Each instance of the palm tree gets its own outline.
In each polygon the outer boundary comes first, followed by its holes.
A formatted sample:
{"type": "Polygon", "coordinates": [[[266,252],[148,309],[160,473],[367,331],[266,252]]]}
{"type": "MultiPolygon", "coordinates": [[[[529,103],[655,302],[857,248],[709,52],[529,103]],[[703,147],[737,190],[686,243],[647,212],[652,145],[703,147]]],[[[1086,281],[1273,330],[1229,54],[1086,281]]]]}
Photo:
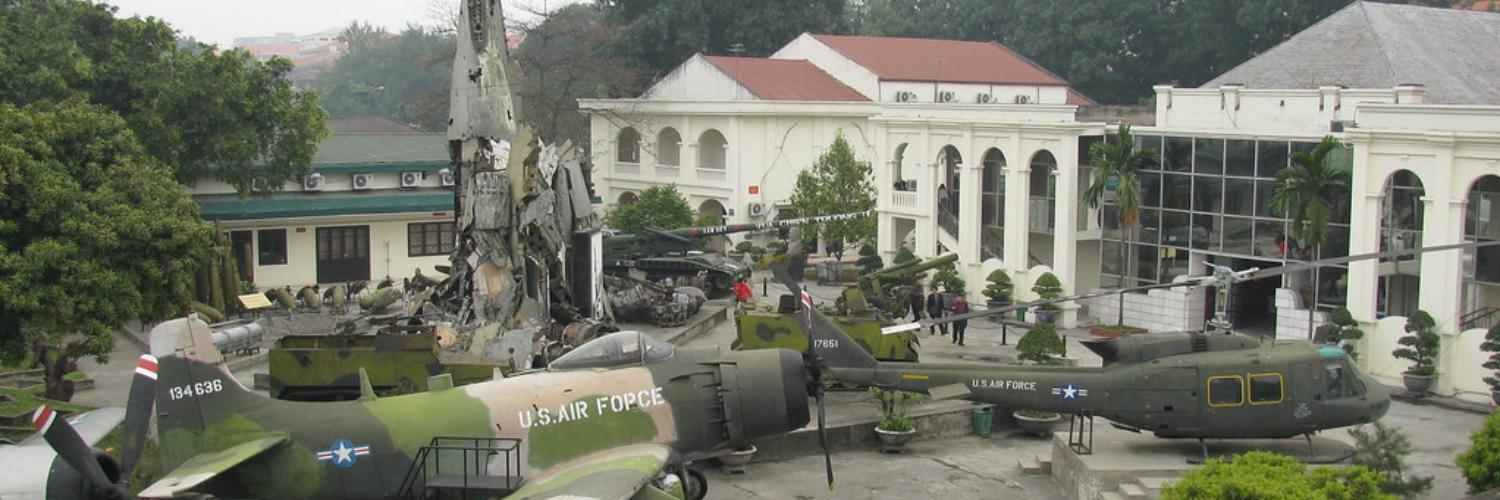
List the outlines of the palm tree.
{"type": "MultiPolygon", "coordinates": [[[[1276,174],[1276,184],[1269,206],[1273,214],[1287,217],[1291,224],[1291,237],[1312,251],[1311,258],[1318,259],[1318,250],[1325,239],[1328,225],[1335,209],[1334,203],[1349,200],[1352,175],[1350,168],[1342,162],[1334,162],[1330,154],[1344,147],[1333,136],[1327,136],[1309,153],[1297,152],[1292,155],[1291,165],[1276,174]]],[[[1312,286],[1313,291],[1309,322],[1309,336],[1312,331],[1313,317],[1317,307],[1319,289],[1318,276],[1320,269],[1314,268],[1312,286]]]]}
{"type": "MultiPolygon", "coordinates": [[[[1127,242],[1133,242],[1134,236],[1133,227],[1139,222],[1142,196],[1139,175],[1140,171],[1160,164],[1160,154],[1155,148],[1137,148],[1128,124],[1122,124],[1113,142],[1103,141],[1092,144],[1089,150],[1089,161],[1094,171],[1090,185],[1083,193],[1083,199],[1090,209],[1098,208],[1111,181],[1114,181],[1115,203],[1120,229],[1125,233],[1127,242]]],[[[1121,273],[1123,273],[1128,260],[1128,251],[1121,251],[1121,273]]]]}

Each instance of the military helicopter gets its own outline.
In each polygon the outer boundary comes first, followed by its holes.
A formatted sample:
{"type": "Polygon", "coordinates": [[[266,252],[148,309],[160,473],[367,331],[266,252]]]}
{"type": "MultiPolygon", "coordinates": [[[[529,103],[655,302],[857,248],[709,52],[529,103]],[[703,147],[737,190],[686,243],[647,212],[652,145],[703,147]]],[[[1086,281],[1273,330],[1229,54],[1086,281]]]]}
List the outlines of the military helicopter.
{"type": "Polygon", "coordinates": [[[678,348],[632,331],[602,336],[555,360],[549,368],[462,387],[378,399],[364,376],[364,396],[359,401],[315,403],[275,400],[249,392],[226,369],[207,325],[193,317],[163,322],[151,331],[151,352],[139,361],[125,416],[124,452],[120,464],[88,445],[100,435],[92,417],[70,423],[45,406],[37,411],[33,422],[58,459],[36,484],[0,483],[0,496],[44,498],[126,498],[129,490],[124,482],[139,459],[154,400],[164,477],[140,492],[141,498],[161,498],[201,492],[228,498],[379,498],[465,492],[476,496],[516,498],[624,498],[646,489],[680,498],[703,498],[707,481],[684,464],[725,453],[749,439],[800,429],[810,421],[807,376],[801,356],[791,350],[722,351],[718,348],[678,348]]]}
{"type": "Polygon", "coordinates": [[[1206,332],[1144,334],[1084,343],[1105,361],[1099,368],[940,363],[890,363],[877,361],[825,317],[784,269],[775,269],[779,279],[801,300],[800,324],[812,340],[813,360],[817,371],[848,385],[884,387],[926,393],[935,398],[959,398],[1008,408],[1041,410],[1073,415],[1076,438],[1070,429],[1070,445],[1082,454],[1091,451],[1093,416],[1104,417],[1116,426],[1170,438],[1285,438],[1378,420],[1389,409],[1389,395],[1381,385],[1362,373],[1340,348],[1301,341],[1267,341],[1231,331],[1226,312],[1232,284],[1332,264],[1500,244],[1496,242],[1479,242],[1382,252],[1241,271],[1216,266],[1212,275],[1185,282],[1118,289],[1059,298],[887,327],[888,334],[935,324],[1007,313],[1017,309],[1124,292],[1211,284],[1218,287],[1218,309],[1206,332]]]}

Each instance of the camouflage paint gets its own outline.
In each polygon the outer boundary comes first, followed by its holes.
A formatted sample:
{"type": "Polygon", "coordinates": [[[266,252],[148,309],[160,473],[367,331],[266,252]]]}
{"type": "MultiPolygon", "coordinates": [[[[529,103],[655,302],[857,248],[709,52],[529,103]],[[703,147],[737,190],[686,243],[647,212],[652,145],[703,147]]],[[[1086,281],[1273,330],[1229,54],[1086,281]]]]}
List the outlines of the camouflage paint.
{"type": "MultiPolygon", "coordinates": [[[[532,467],[544,469],[587,454],[602,447],[606,448],[651,442],[658,434],[656,425],[649,414],[641,410],[630,410],[622,413],[609,413],[537,428],[528,435],[532,445],[527,447],[527,459],[532,467]]],[[[608,395],[596,394],[576,400],[589,404],[608,395]]]]}
{"type": "MultiPolygon", "coordinates": [[[[808,338],[792,315],[744,311],[736,317],[737,335],[735,349],[764,349],[781,348],[806,353],[808,348],[808,338]]],[[[884,361],[918,361],[918,355],[915,347],[921,343],[914,332],[886,335],[881,333],[882,324],[875,318],[845,317],[832,317],[833,321],[854,341],[877,358],[884,361]]]]}
{"type": "Polygon", "coordinates": [[[458,389],[446,390],[413,394],[398,398],[384,398],[360,404],[387,430],[391,444],[397,449],[413,458],[419,448],[429,444],[433,435],[433,429],[442,429],[445,435],[460,436],[488,436],[496,434],[484,404],[458,389]]]}
{"type": "Polygon", "coordinates": [[[456,386],[491,380],[495,367],[505,373],[511,372],[508,364],[467,355],[437,354],[436,336],[431,334],[408,335],[288,336],[280,339],[267,355],[271,396],[276,398],[315,395],[337,395],[346,400],[356,398],[359,393],[358,369],[364,367],[377,394],[387,396],[427,391],[429,376],[450,373],[456,386]]]}

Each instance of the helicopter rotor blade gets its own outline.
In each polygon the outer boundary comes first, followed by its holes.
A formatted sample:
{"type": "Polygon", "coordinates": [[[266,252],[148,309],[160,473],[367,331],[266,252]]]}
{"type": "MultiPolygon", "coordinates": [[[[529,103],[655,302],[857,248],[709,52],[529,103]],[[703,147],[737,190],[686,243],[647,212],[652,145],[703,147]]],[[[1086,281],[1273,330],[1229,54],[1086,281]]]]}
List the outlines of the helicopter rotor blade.
{"type": "Polygon", "coordinates": [[[1453,244],[1422,247],[1376,252],[1288,264],[1281,266],[1257,270],[1247,274],[1236,281],[1246,281],[1259,279],[1307,270],[1318,267],[1341,264],[1364,260],[1393,258],[1432,252],[1486,247],[1500,245],[1500,240],[1494,241],[1481,241],[1453,244]]]}
{"type": "Polygon", "coordinates": [[[157,359],[149,353],[142,354],[138,361],[127,402],[122,441],[121,476],[128,483],[132,470],[138,462],[143,450],[151,416],[154,407],[156,386],[158,375],[157,359]]]}
{"type": "Polygon", "coordinates": [[[936,318],[930,318],[914,322],[886,327],[882,329],[882,333],[891,334],[959,321],[993,316],[1018,310],[1097,297],[1115,295],[1123,293],[1146,291],[1158,289],[1194,287],[1206,285],[1205,277],[1194,277],[1181,282],[1147,285],[1124,288],[1117,288],[1060,297],[1058,298],[1021,303],[998,308],[993,308],[954,315],[947,315],[936,318]]]}

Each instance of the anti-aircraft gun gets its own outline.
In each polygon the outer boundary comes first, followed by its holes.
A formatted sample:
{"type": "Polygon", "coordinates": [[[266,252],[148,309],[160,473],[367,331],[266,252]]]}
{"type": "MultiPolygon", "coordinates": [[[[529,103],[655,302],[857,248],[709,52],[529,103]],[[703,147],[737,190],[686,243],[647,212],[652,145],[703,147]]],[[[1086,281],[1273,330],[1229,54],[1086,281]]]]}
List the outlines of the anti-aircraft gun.
{"type": "Polygon", "coordinates": [[[670,279],[675,286],[689,285],[699,287],[712,298],[727,293],[736,279],[748,277],[751,270],[749,266],[719,254],[698,252],[699,241],[710,237],[756,231],[786,228],[814,223],[850,220],[867,216],[869,212],[852,213],[753,223],[693,227],[671,230],[648,226],[633,234],[622,234],[606,238],[603,243],[604,269],[606,274],[624,277],[635,273],[636,277],[658,282],[670,279]]]}
{"type": "Polygon", "coordinates": [[[905,315],[910,293],[920,293],[914,279],[922,273],[954,263],[958,258],[957,254],[950,253],[932,259],[911,261],[878,270],[858,277],[858,289],[869,303],[891,317],[901,317],[905,315]]]}

